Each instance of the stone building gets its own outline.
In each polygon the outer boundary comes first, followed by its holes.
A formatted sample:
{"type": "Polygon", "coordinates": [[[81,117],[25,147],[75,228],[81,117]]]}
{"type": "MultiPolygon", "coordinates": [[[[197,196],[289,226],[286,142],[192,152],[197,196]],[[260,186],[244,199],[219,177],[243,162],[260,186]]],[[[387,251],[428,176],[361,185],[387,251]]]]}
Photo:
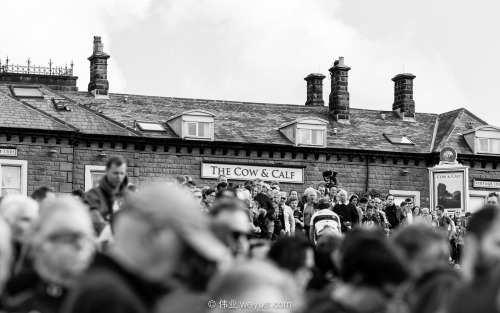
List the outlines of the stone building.
{"type": "Polygon", "coordinates": [[[226,174],[231,182],[236,183],[261,175],[268,180],[279,180],[286,189],[303,189],[322,180],[322,172],[328,169],[337,170],[339,183],[351,193],[361,193],[374,188],[383,194],[394,193],[398,199],[413,197],[420,206],[429,206],[429,168],[438,163],[440,150],[451,145],[458,153],[458,161],[469,168],[470,210],[480,205],[487,193],[500,187],[498,164],[500,160],[500,128],[488,124],[464,108],[440,114],[418,113],[413,95],[414,75],[405,73],[394,76],[394,102],[376,111],[351,108],[348,87],[348,67],[341,56],[330,69],[331,89],[327,106],[323,98],[323,74],[315,73],[306,76],[307,102],[303,105],[295,105],[175,98],[112,93],[107,74],[107,58],[100,37],[94,37],[93,53],[90,57],[90,80],[87,91],[78,91],[72,68],[44,68],[0,63],[0,171],[2,194],[15,193],[29,194],[38,186],[46,185],[63,194],[78,188],[89,189],[102,174],[107,157],[113,154],[122,154],[128,161],[128,173],[132,182],[140,187],[171,181],[178,175],[189,174],[199,185],[214,184],[218,174],[226,174]]]}

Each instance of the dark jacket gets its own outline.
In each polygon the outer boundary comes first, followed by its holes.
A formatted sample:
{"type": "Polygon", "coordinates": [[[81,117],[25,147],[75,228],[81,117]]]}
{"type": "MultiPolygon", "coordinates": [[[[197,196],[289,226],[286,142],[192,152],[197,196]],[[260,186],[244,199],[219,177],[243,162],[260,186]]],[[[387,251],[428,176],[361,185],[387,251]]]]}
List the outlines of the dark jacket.
{"type": "Polygon", "coordinates": [[[126,176],[125,178],[118,188],[111,187],[104,175],[100,181],[98,186],[93,188],[85,193],[83,196],[83,201],[89,206],[95,230],[98,235],[106,224],[108,222],[112,222],[113,212],[113,205],[116,200],[120,209],[123,204],[123,198],[125,197],[126,187],[128,184],[128,179],[126,176]]]}
{"type": "Polygon", "coordinates": [[[394,204],[391,206],[387,206],[385,211],[387,219],[390,224],[390,229],[393,229],[398,227],[401,222],[405,217],[403,216],[402,211],[400,207],[394,204]]]}
{"type": "Polygon", "coordinates": [[[359,223],[359,216],[356,207],[350,203],[346,204],[338,203],[333,207],[333,211],[340,217],[342,225],[342,231],[344,232],[347,228],[345,224],[347,222],[351,222],[352,226],[353,226],[359,223]]]}
{"type": "Polygon", "coordinates": [[[143,313],[152,312],[158,299],[167,291],[156,285],[146,282],[141,278],[130,272],[125,269],[112,258],[102,254],[97,254],[93,263],[84,277],[79,283],[77,288],[69,294],[60,312],[65,313],[143,313]]]}
{"type": "Polygon", "coordinates": [[[275,219],[273,217],[275,213],[275,210],[272,202],[267,195],[263,193],[259,193],[254,197],[254,201],[256,201],[259,203],[260,207],[266,209],[267,213],[266,214],[266,220],[270,220],[271,221],[275,219]]]}
{"type": "Polygon", "coordinates": [[[27,269],[15,277],[8,281],[5,287],[3,298],[3,304],[7,312],[11,312],[26,313],[30,312],[49,313],[58,312],[63,301],[67,293],[67,289],[59,285],[48,283],[42,280],[38,274],[32,269],[27,269]]]}

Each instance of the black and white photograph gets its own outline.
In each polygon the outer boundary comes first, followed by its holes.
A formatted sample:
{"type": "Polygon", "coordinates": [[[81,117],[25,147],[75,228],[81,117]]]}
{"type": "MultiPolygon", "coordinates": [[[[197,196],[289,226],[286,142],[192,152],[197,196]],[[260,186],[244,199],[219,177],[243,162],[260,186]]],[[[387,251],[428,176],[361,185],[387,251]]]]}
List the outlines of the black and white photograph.
{"type": "Polygon", "coordinates": [[[500,124],[497,91],[500,84],[500,3],[496,1],[322,0],[21,0],[3,1],[0,22],[0,276],[0,313],[251,313],[439,313],[500,312],[500,155],[500,124]]]}

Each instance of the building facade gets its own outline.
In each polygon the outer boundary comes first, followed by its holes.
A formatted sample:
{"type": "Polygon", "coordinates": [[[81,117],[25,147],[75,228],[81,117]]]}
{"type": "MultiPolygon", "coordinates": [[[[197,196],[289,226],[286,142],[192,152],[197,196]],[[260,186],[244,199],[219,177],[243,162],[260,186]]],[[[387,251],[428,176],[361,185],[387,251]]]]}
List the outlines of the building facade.
{"type": "Polygon", "coordinates": [[[103,175],[105,162],[110,155],[121,154],[128,160],[128,176],[139,188],[171,181],[178,175],[190,175],[199,185],[214,184],[218,174],[226,174],[231,182],[236,183],[259,176],[269,181],[278,179],[285,189],[303,189],[322,180],[322,171],[336,169],[339,184],[351,193],[363,194],[367,190],[375,189],[384,195],[392,192],[398,198],[413,197],[419,206],[430,206],[429,168],[439,164],[439,156],[444,147],[453,147],[458,155],[458,162],[468,167],[469,211],[479,207],[488,193],[500,189],[500,128],[488,124],[464,108],[440,114],[418,113],[413,95],[414,75],[405,73],[394,76],[394,103],[381,110],[367,110],[352,108],[349,100],[348,75],[350,69],[341,57],[330,70],[331,90],[327,106],[323,98],[323,74],[315,73],[306,76],[306,105],[290,105],[160,97],[111,93],[107,73],[107,61],[110,56],[105,53],[100,37],[94,37],[93,53],[90,57],[90,80],[87,91],[78,91],[72,68],[46,68],[0,64],[0,169],[2,195],[16,193],[29,194],[38,186],[49,186],[63,194],[79,188],[87,190],[103,175]]]}

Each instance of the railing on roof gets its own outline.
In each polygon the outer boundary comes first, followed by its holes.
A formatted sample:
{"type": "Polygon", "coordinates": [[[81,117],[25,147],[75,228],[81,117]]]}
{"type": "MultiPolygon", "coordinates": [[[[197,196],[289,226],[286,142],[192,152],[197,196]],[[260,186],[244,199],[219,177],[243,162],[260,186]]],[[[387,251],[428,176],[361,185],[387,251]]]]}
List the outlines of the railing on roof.
{"type": "Polygon", "coordinates": [[[31,61],[29,58],[27,61],[27,66],[19,65],[9,64],[9,58],[7,57],[6,61],[3,65],[0,58],[0,73],[7,73],[30,74],[40,75],[63,76],[73,76],[73,69],[74,65],[72,60],[69,66],[65,65],[65,67],[59,66],[54,67],[53,68],[51,58],[48,63],[50,67],[31,66],[31,61]]]}

